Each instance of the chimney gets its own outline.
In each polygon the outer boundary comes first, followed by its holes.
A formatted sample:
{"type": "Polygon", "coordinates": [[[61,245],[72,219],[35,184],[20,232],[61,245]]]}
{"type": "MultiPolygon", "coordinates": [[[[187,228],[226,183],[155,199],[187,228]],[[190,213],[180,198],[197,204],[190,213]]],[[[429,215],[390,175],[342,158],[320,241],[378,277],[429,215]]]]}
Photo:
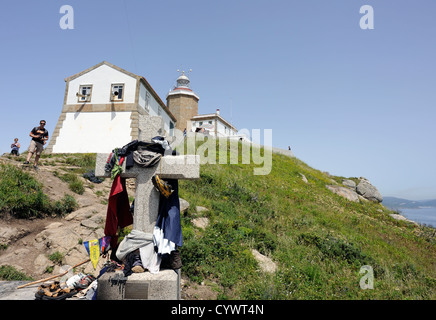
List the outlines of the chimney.
{"type": "Polygon", "coordinates": [[[216,114],[219,115],[220,113],[220,109],[218,107],[216,110],[216,114]]]}

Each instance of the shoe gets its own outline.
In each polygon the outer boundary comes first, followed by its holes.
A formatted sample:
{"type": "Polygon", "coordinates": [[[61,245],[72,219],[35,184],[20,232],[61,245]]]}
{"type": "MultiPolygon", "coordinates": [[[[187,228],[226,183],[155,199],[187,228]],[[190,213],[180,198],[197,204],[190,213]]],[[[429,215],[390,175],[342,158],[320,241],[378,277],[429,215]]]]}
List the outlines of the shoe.
{"type": "Polygon", "coordinates": [[[62,288],[59,281],[55,281],[53,284],[49,285],[44,285],[44,284],[40,286],[35,294],[35,300],[63,300],[72,296],[76,294],[77,290],[70,288],[62,288]]]}
{"type": "Polygon", "coordinates": [[[66,288],[64,289],[60,289],[60,290],[53,293],[47,293],[46,291],[46,295],[42,296],[42,300],[64,300],[73,296],[78,293],[78,291],[74,289],[70,288],[66,288]]]}
{"type": "Polygon", "coordinates": [[[38,166],[34,165],[33,164],[33,168],[36,170],[38,170],[38,166]]]}
{"type": "Polygon", "coordinates": [[[178,250],[174,250],[169,254],[163,254],[160,266],[163,269],[172,269],[174,270],[179,269],[182,267],[181,256],[180,258],[180,253],[178,250]]]}
{"type": "Polygon", "coordinates": [[[161,179],[160,179],[158,175],[154,175],[152,178],[153,185],[155,186],[155,187],[160,193],[161,194],[167,198],[173,193],[173,191],[171,185],[170,185],[161,179]]]}
{"type": "Polygon", "coordinates": [[[177,270],[175,269],[180,269],[182,266],[181,258],[180,253],[178,250],[175,250],[170,253],[170,264],[172,269],[177,270]]]}
{"type": "Polygon", "coordinates": [[[131,269],[133,273],[141,273],[145,272],[145,270],[142,266],[138,265],[133,267],[131,268],[133,269],[131,269]]]}
{"type": "Polygon", "coordinates": [[[23,165],[24,164],[29,164],[29,161],[24,161],[23,165]]]}
{"type": "Polygon", "coordinates": [[[90,274],[89,274],[82,278],[78,284],[73,287],[78,290],[82,290],[88,288],[91,283],[96,280],[96,278],[90,274]]]}

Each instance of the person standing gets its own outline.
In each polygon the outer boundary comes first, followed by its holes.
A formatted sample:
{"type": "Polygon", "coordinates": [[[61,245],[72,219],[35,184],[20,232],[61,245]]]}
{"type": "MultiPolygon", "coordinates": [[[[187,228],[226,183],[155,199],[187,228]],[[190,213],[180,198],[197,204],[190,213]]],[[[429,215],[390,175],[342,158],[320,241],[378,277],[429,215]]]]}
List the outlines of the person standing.
{"type": "Polygon", "coordinates": [[[15,137],[13,145],[12,143],[11,146],[11,154],[16,156],[20,155],[19,154],[20,143],[18,143],[18,138],[16,138],[15,137]]]}
{"type": "Polygon", "coordinates": [[[46,142],[47,141],[49,136],[48,132],[45,128],[46,123],[45,119],[40,121],[40,126],[38,127],[34,127],[30,133],[30,137],[32,137],[32,139],[29,147],[28,152],[27,158],[24,164],[29,164],[29,162],[33,154],[36,153],[34,161],[34,168],[37,169],[38,162],[41,154],[43,150],[43,147],[46,142]]]}

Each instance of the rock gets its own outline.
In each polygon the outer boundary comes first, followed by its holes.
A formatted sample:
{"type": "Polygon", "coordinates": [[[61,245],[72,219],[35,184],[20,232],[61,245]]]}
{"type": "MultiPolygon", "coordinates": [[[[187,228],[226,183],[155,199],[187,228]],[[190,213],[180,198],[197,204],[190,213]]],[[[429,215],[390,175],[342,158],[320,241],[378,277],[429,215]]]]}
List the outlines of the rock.
{"type": "Polygon", "coordinates": [[[189,207],[190,206],[189,202],[181,198],[179,198],[180,204],[180,213],[184,213],[189,207]]]}
{"type": "Polygon", "coordinates": [[[94,229],[98,228],[99,226],[96,222],[90,219],[86,219],[81,222],[81,226],[83,226],[87,228],[94,229]]]}
{"type": "Polygon", "coordinates": [[[365,198],[369,200],[374,202],[379,203],[383,201],[383,198],[379,191],[372,184],[371,185],[367,179],[362,179],[359,183],[356,188],[356,192],[361,195],[365,198]]]}
{"type": "Polygon", "coordinates": [[[199,213],[208,211],[210,210],[205,207],[200,206],[196,206],[196,212],[199,213]]]}
{"type": "Polygon", "coordinates": [[[277,268],[277,265],[269,258],[263,255],[256,250],[254,249],[252,249],[252,253],[254,257],[258,262],[260,267],[262,270],[263,271],[268,273],[272,273],[276,272],[277,268]]]}
{"type": "Polygon", "coordinates": [[[45,227],[46,231],[48,229],[55,229],[60,227],[63,226],[63,223],[59,222],[56,222],[52,223],[45,227]]]}
{"type": "Polygon", "coordinates": [[[47,267],[52,265],[52,263],[44,254],[40,254],[35,260],[34,263],[35,271],[38,273],[42,274],[46,271],[47,267]]]}
{"type": "Polygon", "coordinates": [[[15,249],[14,254],[20,256],[18,255],[24,256],[22,255],[27,255],[29,253],[29,249],[23,248],[21,248],[16,250],[15,249]]]}
{"type": "Polygon", "coordinates": [[[360,195],[358,195],[359,199],[360,200],[366,202],[370,201],[369,200],[360,195]]]}
{"type": "Polygon", "coordinates": [[[346,179],[342,181],[342,183],[344,186],[349,188],[353,190],[354,192],[356,189],[356,184],[353,180],[347,179],[346,179]]]}
{"type": "Polygon", "coordinates": [[[359,198],[357,193],[353,191],[348,188],[335,185],[326,185],[327,188],[334,193],[335,193],[351,201],[355,202],[359,202],[359,198]]]}
{"type": "Polygon", "coordinates": [[[209,223],[209,219],[205,217],[199,217],[201,218],[196,218],[192,220],[192,222],[194,225],[195,226],[205,230],[209,223]]]}
{"type": "Polygon", "coordinates": [[[30,231],[30,230],[23,228],[16,228],[0,227],[0,244],[4,244],[8,245],[22,238],[31,232],[30,231]]]}
{"type": "MultiPolygon", "coordinates": [[[[19,301],[28,300],[35,300],[35,292],[37,287],[33,286],[24,287],[19,289],[16,288],[19,286],[27,283],[30,281],[0,281],[0,300],[21,300],[19,301]]],[[[22,271],[19,266],[12,265],[19,271],[22,271]]]]}
{"type": "Polygon", "coordinates": [[[301,175],[303,182],[308,183],[308,181],[304,174],[300,173],[299,174],[301,175]]]}
{"type": "Polygon", "coordinates": [[[418,225],[418,223],[414,221],[410,220],[403,216],[399,214],[390,214],[390,216],[396,220],[404,221],[415,224],[416,225],[418,225]]]}
{"type": "Polygon", "coordinates": [[[65,217],[66,222],[67,221],[76,220],[83,220],[88,218],[94,214],[94,209],[92,208],[87,207],[83,207],[71,213],[65,217]]]}
{"type": "Polygon", "coordinates": [[[107,206],[100,204],[94,204],[94,205],[81,208],[71,213],[65,217],[65,220],[68,221],[75,220],[79,221],[87,219],[97,214],[98,214],[105,217],[107,212],[107,206]]]}
{"type": "Polygon", "coordinates": [[[80,208],[91,206],[95,204],[96,202],[96,200],[88,196],[79,196],[76,200],[79,205],[80,208]]]}
{"type": "Polygon", "coordinates": [[[331,178],[329,179],[331,184],[335,185],[339,185],[338,182],[337,182],[333,179],[331,178]]]}
{"type": "Polygon", "coordinates": [[[56,251],[67,252],[71,248],[78,244],[79,239],[79,235],[75,233],[69,228],[58,228],[56,229],[46,229],[38,234],[35,238],[36,244],[40,244],[39,248],[41,249],[43,248],[50,249],[52,253],[56,251]]]}

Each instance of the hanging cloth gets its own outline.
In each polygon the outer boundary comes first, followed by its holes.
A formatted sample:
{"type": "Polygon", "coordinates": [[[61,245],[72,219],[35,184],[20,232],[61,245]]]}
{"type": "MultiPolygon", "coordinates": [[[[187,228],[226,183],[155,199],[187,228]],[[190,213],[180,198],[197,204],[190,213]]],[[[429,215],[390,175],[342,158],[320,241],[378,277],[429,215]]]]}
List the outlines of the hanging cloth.
{"type": "Polygon", "coordinates": [[[178,192],[178,180],[174,179],[168,179],[167,181],[174,189],[173,193],[167,198],[160,194],[159,207],[159,212],[153,233],[154,241],[158,253],[161,254],[170,253],[183,245],[183,241],[180,216],[180,204],[178,192]]]}
{"type": "Polygon", "coordinates": [[[123,228],[133,223],[133,217],[130,211],[129,199],[126,188],[126,179],[121,177],[119,174],[114,178],[112,185],[109,197],[107,213],[105,227],[104,232],[106,236],[111,236],[110,244],[113,249],[117,247],[118,238],[117,235],[117,231],[118,227],[123,228]]]}

